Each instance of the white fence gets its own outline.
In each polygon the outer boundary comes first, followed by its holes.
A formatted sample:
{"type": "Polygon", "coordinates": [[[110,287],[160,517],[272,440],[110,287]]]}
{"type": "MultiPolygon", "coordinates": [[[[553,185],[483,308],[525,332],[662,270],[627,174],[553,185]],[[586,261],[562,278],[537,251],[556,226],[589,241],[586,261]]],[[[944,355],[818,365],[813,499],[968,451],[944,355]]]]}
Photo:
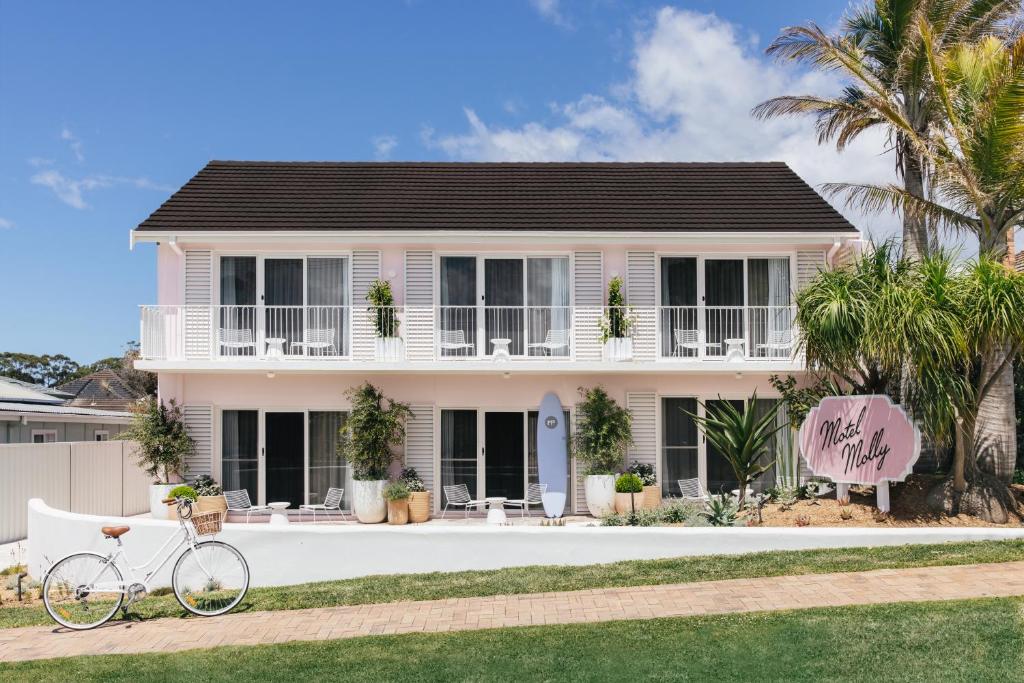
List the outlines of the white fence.
{"type": "Polygon", "coordinates": [[[42,498],[55,508],[87,514],[118,516],[128,516],[146,512],[149,508],[148,489],[151,479],[137,464],[135,442],[108,441],[104,442],[73,442],[38,444],[0,444],[0,544],[27,537],[27,502],[33,498],[42,498]]]}

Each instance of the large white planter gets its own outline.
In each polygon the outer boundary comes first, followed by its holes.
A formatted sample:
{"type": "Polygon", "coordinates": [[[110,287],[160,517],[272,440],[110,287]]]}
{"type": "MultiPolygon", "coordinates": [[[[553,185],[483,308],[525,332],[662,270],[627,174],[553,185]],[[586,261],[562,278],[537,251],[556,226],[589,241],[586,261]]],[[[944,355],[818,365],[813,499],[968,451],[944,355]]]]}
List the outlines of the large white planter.
{"type": "Polygon", "coordinates": [[[354,511],[358,520],[363,523],[381,523],[387,518],[387,505],[382,492],[387,484],[387,480],[353,480],[353,487],[354,491],[353,502],[354,511]]]}
{"type": "Polygon", "coordinates": [[[632,338],[612,338],[605,341],[603,349],[605,360],[618,362],[623,361],[631,361],[633,358],[633,342],[632,338]]]}
{"type": "Polygon", "coordinates": [[[170,514],[169,510],[176,510],[175,508],[171,508],[166,504],[162,502],[178,484],[154,484],[149,487],[150,512],[153,519],[168,519],[170,514]]]}
{"type": "Polygon", "coordinates": [[[602,517],[614,513],[615,487],[615,475],[588,475],[584,479],[586,502],[590,514],[596,517],[602,517]]]}
{"type": "Polygon", "coordinates": [[[404,360],[404,345],[403,340],[399,337],[394,337],[382,338],[378,337],[375,341],[375,360],[382,362],[399,362],[404,360]]]}

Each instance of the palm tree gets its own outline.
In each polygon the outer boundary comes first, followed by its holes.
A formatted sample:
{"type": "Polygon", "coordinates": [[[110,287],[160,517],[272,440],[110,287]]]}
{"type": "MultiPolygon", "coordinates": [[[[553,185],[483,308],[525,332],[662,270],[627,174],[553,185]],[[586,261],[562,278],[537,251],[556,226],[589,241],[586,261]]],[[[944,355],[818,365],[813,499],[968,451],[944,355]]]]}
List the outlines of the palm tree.
{"type": "MultiPolygon", "coordinates": [[[[777,58],[807,64],[819,70],[838,73],[850,82],[839,96],[785,95],[759,104],[752,113],[760,119],[802,114],[815,117],[819,144],[833,142],[840,151],[866,130],[882,127],[887,131],[890,145],[895,152],[896,168],[906,192],[918,198],[926,198],[931,169],[928,158],[915,145],[913,138],[928,139],[944,119],[928,72],[926,53],[917,27],[920,20],[930,24],[935,45],[974,41],[1005,29],[1005,21],[1019,11],[1019,0],[873,0],[845,17],[839,35],[828,35],[815,24],[785,28],[766,51],[777,58]],[[893,125],[893,115],[907,125],[893,125]]],[[[928,217],[912,212],[903,212],[904,254],[913,259],[928,254],[936,240],[934,226],[929,226],[928,217]]]]}
{"type": "MultiPolygon", "coordinates": [[[[993,36],[971,44],[957,44],[939,52],[930,26],[922,20],[918,27],[932,85],[946,124],[943,134],[925,138],[917,135],[912,125],[895,110],[888,113],[890,125],[901,129],[912,145],[933,166],[933,198],[920,198],[903,187],[837,183],[824,186],[827,193],[846,193],[848,202],[869,211],[901,210],[904,214],[978,236],[980,255],[992,261],[1006,261],[1012,230],[1024,223],[1024,36],[1019,36],[1008,46],[993,36]]],[[[985,465],[1002,479],[1009,482],[1016,459],[1014,400],[1012,372],[1013,351],[1004,343],[993,343],[980,349],[979,372],[991,385],[980,406],[975,437],[982,448],[985,465]]]]}

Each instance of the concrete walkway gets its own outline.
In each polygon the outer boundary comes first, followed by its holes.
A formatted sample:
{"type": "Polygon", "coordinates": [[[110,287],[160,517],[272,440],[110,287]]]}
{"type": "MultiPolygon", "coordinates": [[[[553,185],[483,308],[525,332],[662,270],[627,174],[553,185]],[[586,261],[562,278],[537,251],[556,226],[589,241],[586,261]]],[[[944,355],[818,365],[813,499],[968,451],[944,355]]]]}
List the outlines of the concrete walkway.
{"type": "Polygon", "coordinates": [[[458,631],[489,628],[594,622],[909,601],[927,601],[1024,595],[1024,562],[743,579],[682,584],[367,605],[287,611],[240,613],[213,618],[184,620],[173,618],[131,623],[118,622],[87,632],[67,632],[51,626],[0,630],[0,662],[82,655],[166,652],[230,645],[253,645],[293,641],[340,639],[369,635],[458,631]]]}

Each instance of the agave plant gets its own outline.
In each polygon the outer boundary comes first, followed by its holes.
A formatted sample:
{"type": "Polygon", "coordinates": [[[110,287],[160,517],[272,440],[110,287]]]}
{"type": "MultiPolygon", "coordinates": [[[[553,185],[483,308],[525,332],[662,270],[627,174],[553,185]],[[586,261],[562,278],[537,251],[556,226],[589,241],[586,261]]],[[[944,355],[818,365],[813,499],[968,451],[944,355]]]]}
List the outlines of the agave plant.
{"type": "Polygon", "coordinates": [[[712,496],[708,502],[707,507],[701,513],[711,526],[735,526],[737,520],[740,507],[732,497],[723,494],[716,496],[712,496]]]}

